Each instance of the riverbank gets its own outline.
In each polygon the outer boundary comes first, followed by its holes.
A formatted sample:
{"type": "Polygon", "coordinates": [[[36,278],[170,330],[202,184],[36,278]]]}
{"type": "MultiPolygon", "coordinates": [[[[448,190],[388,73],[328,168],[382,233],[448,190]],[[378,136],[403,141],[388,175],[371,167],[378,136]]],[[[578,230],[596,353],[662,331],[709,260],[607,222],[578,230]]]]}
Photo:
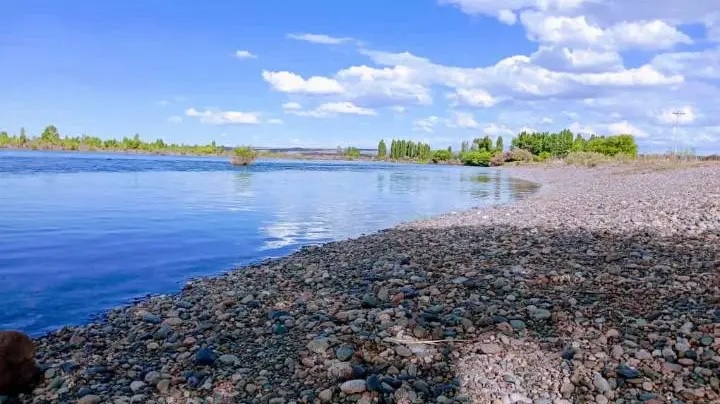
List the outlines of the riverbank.
{"type": "Polygon", "coordinates": [[[380,395],[394,402],[535,402],[558,403],[624,400],[704,402],[719,400],[720,293],[717,275],[720,268],[720,165],[661,171],[629,172],[621,167],[586,169],[567,167],[502,168],[516,177],[544,184],[538,193],[514,204],[475,210],[408,224],[357,239],[306,248],[287,258],[270,261],[220,276],[191,282],[177,295],[157,297],[109,312],[105,321],[82,327],[66,328],[37,339],[39,362],[46,367],[46,381],[26,402],[273,402],[371,402],[380,395]]]}

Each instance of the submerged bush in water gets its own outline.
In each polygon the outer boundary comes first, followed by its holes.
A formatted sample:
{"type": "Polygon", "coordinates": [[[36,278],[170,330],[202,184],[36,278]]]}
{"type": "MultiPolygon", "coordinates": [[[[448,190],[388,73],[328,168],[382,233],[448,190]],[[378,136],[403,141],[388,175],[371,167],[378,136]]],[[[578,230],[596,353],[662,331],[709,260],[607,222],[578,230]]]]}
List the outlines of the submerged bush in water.
{"type": "Polygon", "coordinates": [[[257,155],[255,150],[248,146],[243,146],[233,149],[233,155],[231,161],[232,165],[248,165],[252,163],[255,159],[257,155]]]}

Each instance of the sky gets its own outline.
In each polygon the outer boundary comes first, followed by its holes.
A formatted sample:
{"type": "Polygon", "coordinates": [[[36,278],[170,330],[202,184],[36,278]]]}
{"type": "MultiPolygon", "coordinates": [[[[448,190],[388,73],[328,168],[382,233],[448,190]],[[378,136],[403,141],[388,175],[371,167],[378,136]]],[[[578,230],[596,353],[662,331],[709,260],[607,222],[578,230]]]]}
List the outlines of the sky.
{"type": "Polygon", "coordinates": [[[196,144],[214,141],[226,145],[334,147],[341,146],[375,147],[380,139],[409,139],[428,142],[435,148],[459,147],[460,141],[486,135],[508,139],[523,130],[607,134],[630,133],[637,137],[641,152],[664,152],[675,148],[693,148],[699,153],[720,153],[720,10],[715,0],[293,0],[122,0],[1,0],[0,13],[0,128],[16,134],[22,126],[35,135],[46,125],[55,124],[62,134],[120,137],[138,133],[144,138],[196,144]]]}

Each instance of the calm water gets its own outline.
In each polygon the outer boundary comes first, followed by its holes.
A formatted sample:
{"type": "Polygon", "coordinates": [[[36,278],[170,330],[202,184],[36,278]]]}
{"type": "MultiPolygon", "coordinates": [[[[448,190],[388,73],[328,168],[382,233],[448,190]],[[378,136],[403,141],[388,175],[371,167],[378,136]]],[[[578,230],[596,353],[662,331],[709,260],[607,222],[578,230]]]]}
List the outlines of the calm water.
{"type": "Polygon", "coordinates": [[[145,295],[177,291],[188,278],[214,274],[241,265],[287,254],[302,246],[362,235],[406,221],[484,204],[505,203],[530,190],[526,184],[509,180],[502,172],[476,168],[343,162],[260,161],[248,168],[234,168],[222,159],[0,151],[0,329],[17,328],[36,335],[65,325],[82,323],[105,310],[145,295]]]}

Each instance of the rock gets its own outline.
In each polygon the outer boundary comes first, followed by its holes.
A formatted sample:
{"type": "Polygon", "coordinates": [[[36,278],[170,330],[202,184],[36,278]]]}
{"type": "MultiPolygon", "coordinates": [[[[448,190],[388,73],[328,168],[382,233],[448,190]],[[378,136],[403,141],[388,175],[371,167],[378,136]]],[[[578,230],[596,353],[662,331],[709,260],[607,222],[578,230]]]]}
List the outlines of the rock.
{"type": "Polygon", "coordinates": [[[533,306],[528,307],[528,312],[530,316],[533,320],[539,321],[543,321],[551,318],[552,315],[550,311],[546,309],[537,308],[533,306]]]}
{"type": "Polygon", "coordinates": [[[365,294],[362,299],[362,307],[367,308],[374,308],[380,306],[382,303],[377,297],[371,294],[365,294]]]}
{"type": "Polygon", "coordinates": [[[356,351],[351,347],[346,346],[342,346],[338,348],[335,351],[337,359],[341,361],[346,361],[350,359],[356,351]]]}
{"type": "Polygon", "coordinates": [[[147,384],[154,385],[161,379],[161,377],[160,373],[155,371],[150,371],[152,372],[149,372],[145,375],[144,380],[147,384]]]}
{"type": "Polygon", "coordinates": [[[21,332],[15,331],[0,331],[0,394],[8,394],[10,395],[25,392],[30,392],[40,380],[44,373],[37,366],[35,360],[35,345],[31,338],[21,332]]]}
{"type": "Polygon", "coordinates": [[[172,317],[164,320],[161,324],[172,327],[177,326],[183,324],[183,320],[181,318],[177,317],[172,317]]]}
{"type": "Polygon", "coordinates": [[[513,329],[519,331],[519,330],[523,330],[526,328],[526,324],[521,320],[513,319],[515,320],[510,320],[509,322],[513,329]]]}
{"type": "Polygon", "coordinates": [[[379,392],[383,390],[383,384],[380,379],[377,375],[372,375],[366,379],[366,387],[368,391],[375,392],[379,392]]]}
{"type": "Polygon", "coordinates": [[[345,382],[341,384],[340,388],[342,392],[349,395],[352,394],[363,393],[366,389],[366,380],[357,379],[355,380],[350,380],[345,382]]]}
{"type": "Polygon", "coordinates": [[[307,349],[314,353],[319,354],[324,354],[329,347],[329,342],[328,338],[324,337],[319,337],[310,341],[307,345],[307,349]]]}
{"type": "Polygon", "coordinates": [[[348,362],[335,362],[329,367],[328,372],[330,376],[338,380],[347,380],[356,376],[352,365],[348,362]]]}
{"type": "Polygon", "coordinates": [[[169,390],[171,384],[170,380],[164,379],[159,381],[158,381],[156,385],[157,390],[162,394],[166,394],[169,390]]]}
{"type": "Polygon", "coordinates": [[[130,383],[130,388],[132,392],[136,393],[140,390],[141,390],[146,386],[145,382],[141,381],[134,381],[130,383]]]}
{"type": "Polygon", "coordinates": [[[616,371],[617,375],[623,378],[628,379],[635,379],[640,377],[641,375],[639,371],[625,364],[622,364],[617,367],[616,371]]]}
{"type": "Polygon", "coordinates": [[[330,389],[324,389],[318,394],[318,398],[319,398],[321,402],[328,403],[332,401],[333,399],[333,391],[330,389]]]}
{"type": "Polygon", "coordinates": [[[224,354],[219,357],[218,360],[221,364],[229,366],[232,365],[239,363],[239,359],[237,356],[229,354],[224,354]]]}
{"type": "Polygon", "coordinates": [[[705,335],[707,336],[702,336],[699,341],[702,346],[711,346],[714,342],[714,338],[711,336],[709,336],[705,335]]]}
{"type": "Polygon", "coordinates": [[[502,352],[502,348],[498,344],[494,343],[488,343],[484,344],[480,344],[478,347],[481,353],[486,354],[496,354],[502,352]]]}
{"type": "Polygon", "coordinates": [[[195,364],[199,366],[213,366],[215,362],[215,358],[214,354],[211,349],[207,348],[202,348],[198,350],[195,356],[195,364]]]}
{"type": "Polygon", "coordinates": [[[412,351],[408,348],[407,347],[402,345],[398,345],[395,349],[396,354],[401,357],[408,357],[413,355],[412,351]]]}
{"type": "Polygon", "coordinates": [[[646,350],[642,349],[637,351],[636,350],[635,357],[636,359],[641,360],[647,360],[652,358],[652,355],[646,350]]]}
{"type": "Polygon", "coordinates": [[[76,402],[79,404],[98,404],[102,402],[103,401],[101,397],[100,397],[96,395],[90,394],[82,397],[76,402]]]}
{"type": "Polygon", "coordinates": [[[602,394],[612,390],[612,389],[608,381],[604,378],[603,378],[601,374],[597,372],[595,372],[593,379],[593,384],[596,390],[602,394]]]}

